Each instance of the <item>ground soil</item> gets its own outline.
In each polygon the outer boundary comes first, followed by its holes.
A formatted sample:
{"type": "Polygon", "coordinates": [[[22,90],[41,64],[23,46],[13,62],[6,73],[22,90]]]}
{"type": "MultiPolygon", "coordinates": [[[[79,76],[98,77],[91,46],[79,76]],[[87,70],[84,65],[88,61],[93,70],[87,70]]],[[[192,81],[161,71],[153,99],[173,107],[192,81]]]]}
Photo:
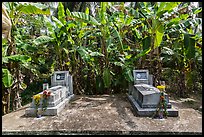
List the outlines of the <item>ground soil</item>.
{"type": "MultiPolygon", "coordinates": [[[[141,117],[135,116],[133,112],[132,107],[128,99],[126,94],[119,94],[115,95],[96,95],[90,96],[76,95],[74,98],[64,109],[58,116],[44,116],[40,118],[30,117],[24,116],[25,110],[30,105],[27,105],[16,111],[3,116],[2,117],[2,132],[11,131],[122,131],[126,132],[133,131],[161,132],[187,132],[202,133],[202,111],[188,106],[188,102],[190,101],[192,105],[192,100],[181,100],[183,99],[176,100],[170,99],[171,104],[172,102],[173,107],[179,110],[179,117],[169,117],[166,119],[153,119],[149,117],[141,117]]],[[[198,104],[202,107],[202,100],[198,104]]]]}

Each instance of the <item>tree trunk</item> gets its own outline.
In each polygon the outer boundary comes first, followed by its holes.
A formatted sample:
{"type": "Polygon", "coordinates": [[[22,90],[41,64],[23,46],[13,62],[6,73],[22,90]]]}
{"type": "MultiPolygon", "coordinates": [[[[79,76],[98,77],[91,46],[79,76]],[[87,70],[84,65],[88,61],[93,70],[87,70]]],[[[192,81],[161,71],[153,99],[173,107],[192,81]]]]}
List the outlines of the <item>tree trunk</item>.
{"type": "MultiPolygon", "coordinates": [[[[21,82],[20,79],[19,74],[20,76],[20,71],[19,64],[16,62],[9,62],[7,67],[8,69],[11,73],[14,79],[14,83],[15,82],[13,86],[11,87],[15,87],[14,91],[13,93],[13,88],[11,93],[11,88],[8,89],[7,102],[7,108],[6,112],[9,113],[10,109],[11,99],[13,103],[12,102],[12,107],[15,111],[16,107],[16,103],[15,103],[17,99],[17,104],[18,104],[17,106],[21,107],[21,103],[19,99],[19,93],[18,93],[20,88],[19,86],[19,82],[21,82]]],[[[13,55],[15,55],[17,51],[16,52],[15,40],[13,35],[11,37],[11,42],[9,43],[8,52],[7,51],[8,56],[13,55]]],[[[16,30],[15,26],[12,26],[11,33],[12,34],[16,34],[13,32],[16,30]]]]}
{"type": "Polygon", "coordinates": [[[155,70],[156,74],[155,72],[156,77],[155,75],[155,80],[154,81],[156,82],[155,85],[156,86],[160,84],[161,79],[161,75],[162,67],[160,57],[160,50],[158,46],[155,50],[155,54],[154,52],[155,58],[155,67],[156,65],[155,70]]]}
{"type": "MultiPolygon", "coordinates": [[[[11,88],[9,88],[11,87],[7,88],[7,90],[5,94],[6,94],[6,113],[9,113],[10,111],[10,104],[11,104],[10,100],[11,88]]],[[[13,37],[11,37],[11,41],[8,48],[8,53],[7,51],[8,56],[16,54],[13,52],[14,50],[13,37]]],[[[13,71],[13,62],[9,62],[7,66],[7,67],[11,74],[14,74],[12,73],[13,71]]]]}
{"type": "Polygon", "coordinates": [[[185,76],[185,72],[182,71],[180,75],[180,76],[179,80],[180,78],[179,83],[179,93],[180,97],[185,97],[186,96],[185,91],[186,93],[186,86],[185,82],[186,84],[185,78],[186,80],[185,76]]]}
{"type": "Polygon", "coordinates": [[[10,98],[11,88],[9,88],[7,89],[6,98],[6,111],[5,109],[7,115],[10,111],[10,98]]]}
{"type": "Polygon", "coordinates": [[[19,94],[20,90],[21,92],[20,85],[22,80],[21,77],[20,67],[18,63],[16,63],[15,72],[15,77],[17,80],[15,91],[14,94],[15,92],[14,96],[13,105],[13,110],[17,110],[18,108],[22,107],[21,102],[20,92],[19,94]]]}

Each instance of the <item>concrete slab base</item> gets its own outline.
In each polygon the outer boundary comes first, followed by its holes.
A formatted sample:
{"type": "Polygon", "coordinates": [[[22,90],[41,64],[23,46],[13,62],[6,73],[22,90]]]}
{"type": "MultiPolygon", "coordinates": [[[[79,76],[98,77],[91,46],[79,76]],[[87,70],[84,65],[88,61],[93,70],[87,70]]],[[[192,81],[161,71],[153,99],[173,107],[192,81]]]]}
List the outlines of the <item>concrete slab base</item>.
{"type": "MultiPolygon", "coordinates": [[[[52,107],[48,107],[46,111],[44,112],[43,113],[44,116],[51,116],[58,115],[69,102],[74,96],[74,94],[69,96],[68,97],[56,106],[52,107]]],[[[25,116],[35,116],[35,112],[36,112],[35,108],[27,108],[25,111],[25,116]]],[[[41,110],[41,108],[38,108],[38,110],[41,110]]]]}
{"type": "MultiPolygon", "coordinates": [[[[133,108],[133,111],[139,116],[143,116],[152,117],[156,110],[156,108],[141,108],[137,102],[135,100],[132,95],[127,94],[128,99],[130,102],[133,108]]],[[[167,108],[168,116],[169,117],[177,117],[178,115],[178,110],[174,109],[176,108],[170,107],[172,108],[167,108]]]]}

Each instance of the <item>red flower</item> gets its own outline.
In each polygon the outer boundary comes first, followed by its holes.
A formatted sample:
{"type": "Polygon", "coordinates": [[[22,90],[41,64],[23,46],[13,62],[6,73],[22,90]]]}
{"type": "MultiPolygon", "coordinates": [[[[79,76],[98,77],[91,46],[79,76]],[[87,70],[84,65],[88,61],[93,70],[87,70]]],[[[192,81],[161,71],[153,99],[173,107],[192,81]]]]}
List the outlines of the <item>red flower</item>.
{"type": "Polygon", "coordinates": [[[47,95],[48,96],[52,95],[51,94],[50,90],[47,95]]]}
{"type": "Polygon", "coordinates": [[[45,91],[44,89],[43,94],[46,95],[47,93],[46,89],[45,91]]]}
{"type": "Polygon", "coordinates": [[[163,100],[164,100],[164,96],[160,96],[160,99],[163,100]]]}

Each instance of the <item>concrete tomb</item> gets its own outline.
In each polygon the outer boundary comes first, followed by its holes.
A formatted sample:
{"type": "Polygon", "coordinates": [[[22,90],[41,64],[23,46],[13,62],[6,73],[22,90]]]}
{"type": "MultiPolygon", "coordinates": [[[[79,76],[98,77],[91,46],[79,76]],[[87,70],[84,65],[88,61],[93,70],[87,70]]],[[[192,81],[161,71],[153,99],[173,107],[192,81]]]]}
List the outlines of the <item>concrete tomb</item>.
{"type": "MultiPolygon", "coordinates": [[[[160,100],[160,94],[161,94],[160,90],[153,86],[152,84],[153,82],[152,75],[149,75],[149,74],[148,70],[133,70],[134,81],[134,85],[130,85],[129,89],[128,98],[134,110],[138,116],[153,116],[156,110],[160,100]]],[[[171,103],[169,102],[169,98],[168,94],[164,93],[164,97],[167,103],[167,108],[168,116],[178,116],[178,110],[172,107],[171,103]]]]}
{"type": "MultiPolygon", "coordinates": [[[[46,90],[51,92],[50,98],[49,96],[47,108],[43,113],[43,115],[49,115],[53,116],[54,115],[58,115],[59,113],[65,106],[74,96],[73,91],[73,86],[72,77],[69,73],[68,71],[55,71],[51,79],[51,87],[46,90]]],[[[34,99],[33,99],[30,107],[26,109],[25,114],[25,115],[30,116],[34,116],[36,111],[35,105],[34,103],[34,99]]],[[[42,99],[43,91],[39,93],[41,95],[40,104],[38,110],[41,110],[42,102],[43,101],[42,99]]]]}

